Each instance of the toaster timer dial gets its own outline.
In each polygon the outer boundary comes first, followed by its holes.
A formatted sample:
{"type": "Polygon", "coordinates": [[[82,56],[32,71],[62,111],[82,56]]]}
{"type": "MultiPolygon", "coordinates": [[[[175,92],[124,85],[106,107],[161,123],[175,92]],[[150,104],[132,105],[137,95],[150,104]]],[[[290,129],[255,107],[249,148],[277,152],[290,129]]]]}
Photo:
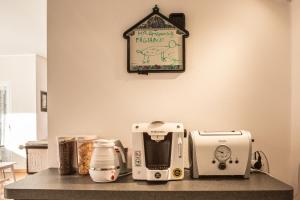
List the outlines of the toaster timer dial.
{"type": "Polygon", "coordinates": [[[231,150],[228,146],[224,145],[221,145],[217,147],[215,151],[215,157],[218,161],[223,163],[228,160],[231,156],[231,150]]]}

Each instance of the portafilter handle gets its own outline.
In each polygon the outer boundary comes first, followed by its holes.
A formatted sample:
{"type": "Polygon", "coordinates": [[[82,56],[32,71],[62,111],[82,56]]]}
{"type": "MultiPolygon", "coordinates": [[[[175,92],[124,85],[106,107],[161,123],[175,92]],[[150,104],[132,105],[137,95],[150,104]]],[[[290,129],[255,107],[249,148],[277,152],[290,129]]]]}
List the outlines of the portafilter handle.
{"type": "Polygon", "coordinates": [[[124,163],[126,163],[125,155],[122,149],[118,146],[114,146],[114,149],[119,151],[121,155],[122,161],[124,163]]]}

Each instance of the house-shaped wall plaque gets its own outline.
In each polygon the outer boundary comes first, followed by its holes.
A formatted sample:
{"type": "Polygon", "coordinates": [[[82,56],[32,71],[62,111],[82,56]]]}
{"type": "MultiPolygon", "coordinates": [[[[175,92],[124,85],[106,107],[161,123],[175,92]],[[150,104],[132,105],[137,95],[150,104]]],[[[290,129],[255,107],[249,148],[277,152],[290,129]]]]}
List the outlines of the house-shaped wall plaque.
{"type": "Polygon", "coordinates": [[[159,8],[155,6],[152,13],[147,16],[132,27],[124,32],[123,36],[127,41],[127,71],[130,73],[136,73],[145,74],[157,72],[181,72],[185,71],[185,38],[189,37],[189,32],[179,23],[163,15],[159,12],[159,8]]]}

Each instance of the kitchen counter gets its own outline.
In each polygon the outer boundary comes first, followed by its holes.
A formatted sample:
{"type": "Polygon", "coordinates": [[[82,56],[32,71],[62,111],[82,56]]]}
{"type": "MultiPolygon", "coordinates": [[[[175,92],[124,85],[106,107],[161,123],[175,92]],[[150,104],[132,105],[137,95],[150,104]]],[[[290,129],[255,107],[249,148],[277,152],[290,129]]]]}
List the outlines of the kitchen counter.
{"type": "Polygon", "coordinates": [[[6,198],[19,200],[24,199],[31,200],[29,199],[72,200],[99,200],[103,199],[108,200],[133,200],[137,199],[148,200],[152,199],[175,200],[195,200],[251,200],[293,200],[293,188],[290,186],[274,178],[262,173],[255,173],[250,175],[250,179],[232,178],[212,178],[192,179],[187,175],[185,179],[181,181],[171,181],[163,183],[151,183],[144,181],[134,181],[131,176],[120,177],[118,181],[113,183],[93,183],[89,176],[80,176],[76,175],[68,176],[60,176],[57,169],[48,169],[33,175],[31,175],[20,181],[10,184],[5,187],[5,194],[6,198]]]}

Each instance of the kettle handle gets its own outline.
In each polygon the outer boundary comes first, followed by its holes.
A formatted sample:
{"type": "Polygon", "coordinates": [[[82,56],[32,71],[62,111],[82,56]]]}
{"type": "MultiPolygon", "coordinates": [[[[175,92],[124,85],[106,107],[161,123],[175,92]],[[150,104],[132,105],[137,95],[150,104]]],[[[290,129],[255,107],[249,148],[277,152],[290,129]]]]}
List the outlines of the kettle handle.
{"type": "Polygon", "coordinates": [[[120,147],[116,146],[113,147],[118,150],[120,152],[123,164],[124,163],[126,163],[126,161],[125,156],[123,151],[120,147]]]}

